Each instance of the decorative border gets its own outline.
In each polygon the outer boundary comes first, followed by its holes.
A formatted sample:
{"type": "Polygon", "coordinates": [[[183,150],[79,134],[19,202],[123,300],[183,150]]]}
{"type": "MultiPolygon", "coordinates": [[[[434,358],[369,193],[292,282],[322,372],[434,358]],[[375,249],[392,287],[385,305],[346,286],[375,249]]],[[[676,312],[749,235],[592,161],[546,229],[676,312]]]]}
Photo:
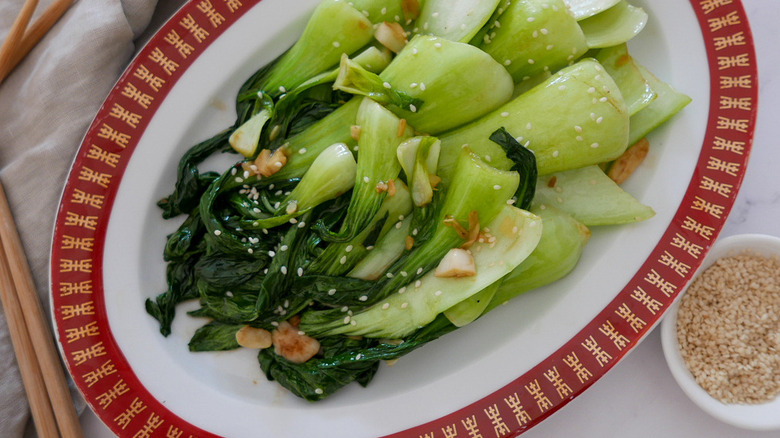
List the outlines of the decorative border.
{"type": "MultiPolygon", "coordinates": [[[[691,277],[726,221],[743,178],[751,147],[757,107],[757,70],[752,38],[745,13],[739,0],[691,0],[702,30],[710,66],[711,98],[708,124],[696,170],[672,222],[640,270],[606,308],[566,344],[528,372],[487,397],[439,419],[386,437],[391,438],[479,438],[516,436],[533,427],[581,393],[601,377],[649,332],[691,277]]],[[[97,415],[119,437],[218,437],[184,421],[155,399],[136,377],[108,329],[101,274],[104,241],[110,209],[126,166],[142,133],[171,88],[204,49],[260,0],[193,0],[186,5],[157,33],[127,69],[99,111],[83,141],[66,184],[57,217],[52,248],[51,281],[52,309],[62,353],[75,383],[97,415]]]]}

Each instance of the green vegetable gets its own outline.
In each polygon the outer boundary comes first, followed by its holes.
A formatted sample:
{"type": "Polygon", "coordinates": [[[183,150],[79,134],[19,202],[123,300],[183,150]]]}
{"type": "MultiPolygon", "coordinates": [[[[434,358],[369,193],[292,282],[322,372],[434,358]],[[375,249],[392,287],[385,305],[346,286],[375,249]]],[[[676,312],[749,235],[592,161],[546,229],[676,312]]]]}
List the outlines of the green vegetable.
{"type": "Polygon", "coordinates": [[[514,99],[491,113],[460,128],[439,136],[442,143],[442,149],[439,164],[439,175],[446,181],[450,179],[453,166],[461,148],[465,145],[498,168],[507,169],[514,164],[504,153],[501,147],[489,140],[489,135],[502,126],[524,146],[534,152],[539,175],[596,164],[614,159],[621,155],[628,145],[629,118],[626,106],[618,87],[596,60],[585,59],[569,67],[563,69],[538,86],[514,99]]]}
{"type": "Polygon", "coordinates": [[[656,99],[646,107],[636,114],[631,116],[630,125],[629,144],[633,144],[643,138],[650,132],[668,120],[680,111],[692,101],[690,97],[676,90],[671,86],[655,77],[647,68],[641,65],[637,65],[641,73],[648,82],[650,86],[657,95],[656,99]]]}
{"type": "Polygon", "coordinates": [[[472,251],[477,273],[475,277],[457,278],[444,278],[435,276],[433,272],[429,272],[416,283],[408,284],[404,293],[396,293],[351,316],[322,323],[316,314],[305,313],[301,323],[302,330],[315,335],[329,335],[340,334],[381,338],[402,338],[434,320],[437,315],[482,290],[507,274],[531,253],[538,242],[542,232],[541,220],[536,216],[511,206],[504,206],[503,210],[488,225],[497,239],[491,243],[478,243],[474,245],[472,251]]]}
{"type": "Polygon", "coordinates": [[[419,34],[435,36],[458,42],[468,42],[486,23],[502,0],[426,0],[423,4],[415,25],[419,34]]]}
{"type": "Polygon", "coordinates": [[[628,54],[627,44],[621,44],[616,46],[605,48],[598,51],[595,57],[601,64],[615,81],[619,88],[628,108],[629,115],[632,116],[650,104],[657,96],[656,92],[652,89],[648,81],[642,73],[632,57],[628,54]]]}
{"type": "Polygon", "coordinates": [[[507,69],[516,84],[546,72],[554,72],[582,56],[588,48],[584,34],[576,21],[569,13],[562,0],[513,0],[500,15],[487,24],[484,37],[474,43],[507,69]]]}
{"type": "Polygon", "coordinates": [[[541,177],[537,185],[534,201],[536,205],[553,206],[572,215],[575,219],[587,226],[626,224],[645,220],[655,215],[653,209],[641,203],[615,183],[596,165],[551,174],[541,177]]]}
{"type": "Polygon", "coordinates": [[[404,119],[418,131],[434,135],[461,125],[485,114],[509,100],[513,87],[512,80],[503,66],[495,61],[488,55],[474,46],[429,36],[415,36],[379,76],[394,88],[412,97],[423,101],[424,105],[415,112],[390,105],[391,110],[399,117],[404,119]]]}
{"type": "Polygon", "coordinates": [[[401,125],[401,121],[392,113],[371,99],[364,98],[357,115],[357,123],[362,128],[358,143],[359,157],[349,209],[339,232],[332,232],[319,225],[322,237],[331,242],[347,242],[365,229],[379,210],[387,194],[386,189],[388,182],[397,178],[401,168],[395,157],[397,147],[404,140],[412,135],[411,127],[401,125]],[[377,190],[381,185],[386,190],[377,190]]]}
{"type": "Polygon", "coordinates": [[[434,188],[430,176],[436,174],[440,149],[440,141],[433,137],[414,137],[398,145],[397,157],[402,167],[411,190],[412,198],[415,206],[420,207],[426,206],[432,201],[434,188]]]}
{"type": "Polygon", "coordinates": [[[581,20],[593,16],[614,6],[622,0],[564,0],[564,2],[567,6],[576,20],[581,20]]]}
{"type": "Polygon", "coordinates": [[[626,42],[638,34],[644,27],[649,16],[643,9],[631,5],[624,1],[620,1],[609,9],[579,22],[586,37],[588,48],[600,48],[618,45],[626,42]]]}
{"type": "Polygon", "coordinates": [[[538,244],[532,253],[504,279],[483,314],[523,293],[553,282],[566,276],[576,265],[591,234],[587,227],[578,222],[569,215],[554,208],[548,207],[544,209],[533,207],[532,212],[540,217],[542,222],[542,234],[538,244]]]}
{"type": "Polygon", "coordinates": [[[260,77],[254,78],[251,88],[261,90],[276,97],[298,86],[310,78],[336,65],[344,53],[350,54],[358,50],[370,42],[373,36],[373,27],[371,21],[361,12],[344,1],[334,0],[322,0],[315,9],[302,34],[293,47],[280,57],[272,67],[260,77]]]}

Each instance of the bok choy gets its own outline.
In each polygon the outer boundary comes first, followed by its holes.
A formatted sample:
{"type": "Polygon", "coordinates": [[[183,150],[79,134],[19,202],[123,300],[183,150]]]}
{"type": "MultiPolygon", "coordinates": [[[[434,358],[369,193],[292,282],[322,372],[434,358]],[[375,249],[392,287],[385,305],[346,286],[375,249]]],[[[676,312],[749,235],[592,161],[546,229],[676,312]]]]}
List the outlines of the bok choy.
{"type": "Polygon", "coordinates": [[[158,202],[164,218],[183,217],[164,245],[168,289],[146,299],[146,309],[165,336],[170,335],[178,304],[192,299],[198,305],[188,315],[205,319],[188,344],[192,352],[254,349],[265,376],[308,401],[322,400],[352,382],[367,386],[383,361],[395,360],[471,322],[515,296],[556,281],[574,270],[594,227],[650,220],[654,211],[614,182],[603,171],[631,145],[682,109],[690,99],[654,76],[630,56],[625,41],[642,30],[644,12],[623,1],[609,0],[426,0],[321,0],[296,43],[274,61],[262,67],[237,90],[235,124],[190,148],[180,159],[173,193],[158,202]],[[234,152],[235,163],[225,169],[201,170],[207,158],[219,152],[234,152]]]}

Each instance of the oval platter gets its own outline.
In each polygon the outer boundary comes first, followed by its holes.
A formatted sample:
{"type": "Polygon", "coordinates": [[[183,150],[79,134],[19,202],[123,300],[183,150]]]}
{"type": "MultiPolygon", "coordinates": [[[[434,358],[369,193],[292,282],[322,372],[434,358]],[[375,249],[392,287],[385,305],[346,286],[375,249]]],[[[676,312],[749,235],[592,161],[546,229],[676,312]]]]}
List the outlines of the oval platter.
{"type": "Polygon", "coordinates": [[[293,43],[316,0],[298,1],[294,11],[285,0],[192,0],[179,10],[156,34],[129,65],[98,112],[81,145],[64,188],[52,242],[50,279],[52,315],[61,352],[74,382],[99,418],[119,437],[337,436],[427,438],[515,436],[538,424],[588,388],[633,349],[656,324],[692,276],[724,225],[746,171],[757,110],[757,69],[751,34],[743,7],[738,0],[641,0],[633,2],[650,13],[649,25],[629,45],[632,55],[661,78],[693,98],[692,104],[649,137],[652,147],[647,160],[623,187],[658,213],[651,220],[618,228],[596,229],[577,269],[561,281],[522,296],[481,319],[381,370],[367,389],[351,385],[327,400],[313,404],[299,400],[265,379],[252,352],[189,353],[186,342],[200,323],[186,316],[187,304],[182,305],[168,338],[160,336],[155,321],[144,312],[144,300],[166,290],[162,249],[167,235],[178,227],[177,221],[163,221],[155,204],[174,186],[177,160],[190,146],[233,123],[232,103],[241,81],[293,43]]]}

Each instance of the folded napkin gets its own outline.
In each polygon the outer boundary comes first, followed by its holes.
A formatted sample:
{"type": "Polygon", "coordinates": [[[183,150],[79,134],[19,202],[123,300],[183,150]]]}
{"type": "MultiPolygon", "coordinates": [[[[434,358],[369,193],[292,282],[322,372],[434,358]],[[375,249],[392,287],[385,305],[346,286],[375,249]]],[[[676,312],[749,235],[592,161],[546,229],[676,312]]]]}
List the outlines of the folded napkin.
{"type": "MultiPolygon", "coordinates": [[[[48,277],[49,253],[54,221],[62,188],[70,165],[85,132],[101,104],[134,53],[136,40],[148,25],[158,0],[77,0],[64,16],[0,87],[0,176],[19,230],[42,303],[48,313],[48,277]]],[[[15,438],[23,436],[29,413],[4,314],[0,312],[0,438],[15,438]]],[[[4,39],[25,0],[1,0],[0,5],[0,42],[4,39]]],[[[52,0],[40,0],[34,19],[52,0]]]]}

